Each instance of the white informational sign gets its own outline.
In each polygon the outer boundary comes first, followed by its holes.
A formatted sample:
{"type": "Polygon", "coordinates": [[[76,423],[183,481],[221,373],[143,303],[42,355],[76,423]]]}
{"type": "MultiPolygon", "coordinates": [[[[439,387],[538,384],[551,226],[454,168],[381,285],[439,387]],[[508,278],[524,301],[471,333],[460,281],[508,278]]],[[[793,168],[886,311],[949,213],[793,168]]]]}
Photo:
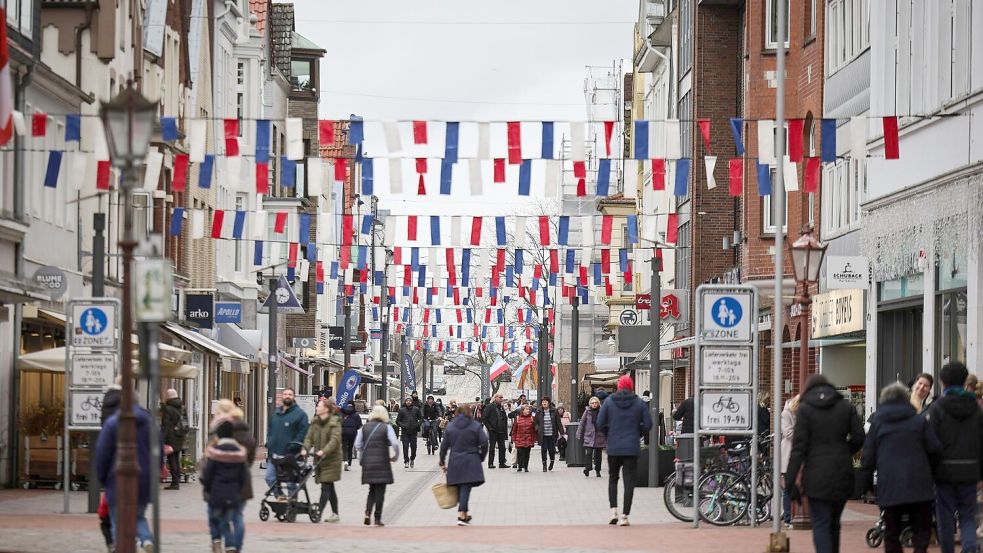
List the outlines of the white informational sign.
{"type": "Polygon", "coordinates": [[[295,395],[295,402],[307,415],[309,420],[312,420],[315,415],[315,410],[318,399],[318,395],[295,395]]]}
{"type": "Polygon", "coordinates": [[[859,289],[850,290],[833,290],[813,297],[813,304],[811,312],[811,338],[820,338],[864,331],[866,321],[866,311],[864,302],[865,290],[859,289]]]}
{"type": "Polygon", "coordinates": [[[116,356],[111,353],[95,353],[91,354],[76,354],[72,356],[71,371],[71,387],[76,388],[91,388],[103,391],[114,383],[116,372],[116,356]]]}
{"type": "Polygon", "coordinates": [[[88,391],[76,390],[71,390],[70,395],[70,403],[71,407],[70,416],[70,425],[74,428],[90,428],[97,429],[101,427],[101,419],[103,392],[99,390],[88,391]]]}
{"type": "Polygon", "coordinates": [[[161,258],[149,258],[132,263],[134,288],[134,314],[137,322],[157,322],[166,321],[171,318],[171,300],[172,284],[170,260],[161,258]]]}
{"type": "Polygon", "coordinates": [[[751,342],[753,317],[752,310],[752,296],[750,292],[739,290],[731,292],[708,292],[703,294],[703,306],[701,315],[702,339],[706,342],[751,342]]]}
{"type": "Polygon", "coordinates": [[[750,347],[704,347],[701,352],[702,384],[708,386],[714,385],[725,386],[750,386],[752,375],[751,364],[752,352],[750,347]]]}
{"type": "Polygon", "coordinates": [[[117,313],[115,305],[106,303],[95,304],[75,303],[72,308],[73,326],[72,324],[73,334],[70,338],[71,347],[115,348],[116,320],[117,313]]]}
{"type": "Polygon", "coordinates": [[[869,263],[867,258],[862,256],[827,256],[825,259],[826,289],[867,289],[869,280],[869,263]]]}
{"type": "Polygon", "coordinates": [[[700,429],[709,431],[726,430],[750,430],[752,423],[752,393],[749,389],[741,391],[701,391],[700,429]]]}

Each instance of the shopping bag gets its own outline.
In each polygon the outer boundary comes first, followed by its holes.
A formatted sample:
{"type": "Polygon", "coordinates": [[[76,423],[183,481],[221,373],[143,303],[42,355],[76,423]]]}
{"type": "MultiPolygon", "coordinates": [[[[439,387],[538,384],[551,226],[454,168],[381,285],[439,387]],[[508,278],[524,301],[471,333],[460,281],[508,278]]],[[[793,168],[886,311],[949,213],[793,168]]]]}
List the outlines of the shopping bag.
{"type": "Polygon", "coordinates": [[[511,443],[510,445],[508,460],[508,465],[513,466],[517,464],[517,456],[518,448],[514,447],[511,447],[511,443]]]}
{"type": "Polygon", "coordinates": [[[450,486],[445,483],[437,483],[432,486],[432,491],[439,507],[443,509],[451,509],[458,505],[458,488],[455,486],[450,486]]]}

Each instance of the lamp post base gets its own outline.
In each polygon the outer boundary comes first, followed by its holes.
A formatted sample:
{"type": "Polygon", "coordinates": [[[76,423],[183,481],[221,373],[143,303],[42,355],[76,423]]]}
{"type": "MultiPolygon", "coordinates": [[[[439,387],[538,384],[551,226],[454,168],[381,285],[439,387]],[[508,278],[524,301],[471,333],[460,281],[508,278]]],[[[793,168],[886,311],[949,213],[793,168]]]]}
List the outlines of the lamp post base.
{"type": "Polygon", "coordinates": [[[790,544],[789,539],[785,532],[780,531],[769,534],[769,543],[764,553],[788,553],[790,550],[790,544]]]}

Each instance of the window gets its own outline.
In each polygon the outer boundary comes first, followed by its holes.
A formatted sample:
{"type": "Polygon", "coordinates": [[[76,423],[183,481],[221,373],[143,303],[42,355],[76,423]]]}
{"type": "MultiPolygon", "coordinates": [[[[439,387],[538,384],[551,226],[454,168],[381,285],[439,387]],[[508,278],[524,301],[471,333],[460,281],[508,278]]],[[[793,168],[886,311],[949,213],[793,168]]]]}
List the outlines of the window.
{"type": "Polygon", "coordinates": [[[691,3],[697,0],[680,0],[679,5],[679,12],[680,30],[679,35],[680,77],[686,74],[692,67],[693,54],[692,47],[692,13],[691,3]]]}
{"type": "Polygon", "coordinates": [[[832,74],[849,63],[869,48],[870,44],[869,31],[869,0],[828,0],[826,11],[826,70],[828,75],[832,74]]]}
{"type": "Polygon", "coordinates": [[[33,21],[35,0],[7,0],[6,5],[7,25],[14,30],[18,32],[26,38],[33,39],[33,21]]]}
{"type": "MultiPolygon", "coordinates": [[[[675,253],[676,257],[675,274],[676,288],[683,290],[689,290],[691,287],[690,270],[691,246],[691,226],[688,220],[678,226],[677,242],[675,253]]],[[[687,323],[676,324],[677,330],[688,329],[690,325],[687,323]]]]}
{"type": "MultiPolygon", "coordinates": [[[[766,0],[766,20],[768,23],[765,28],[766,29],[765,46],[768,49],[777,49],[777,37],[779,29],[778,24],[778,2],[782,0],[766,0]]],[[[787,49],[789,45],[790,28],[789,24],[791,4],[790,0],[786,0],[786,6],[784,26],[784,45],[787,49]]]]}
{"type": "Polygon", "coordinates": [[[314,61],[309,59],[297,58],[291,60],[290,79],[293,90],[313,91],[315,87],[314,78],[314,61]]]}
{"type": "MultiPolygon", "coordinates": [[[[776,234],[776,229],[775,223],[776,219],[771,199],[771,195],[762,196],[762,212],[763,232],[767,234],[776,234]]],[[[786,192],[786,198],[783,222],[783,232],[787,233],[788,225],[788,195],[786,192]]],[[[772,182],[775,183],[775,169],[771,168],[771,174],[772,182]]]]}
{"type": "Polygon", "coordinates": [[[245,102],[246,93],[245,78],[246,69],[243,61],[237,61],[236,88],[236,112],[239,123],[239,136],[243,137],[246,131],[245,130],[244,120],[247,116],[245,102]]]}
{"type": "Polygon", "coordinates": [[[133,205],[133,225],[135,237],[135,241],[139,243],[148,236],[151,231],[151,226],[152,222],[151,211],[153,204],[150,193],[134,192],[132,197],[133,205]]]}
{"type": "Polygon", "coordinates": [[[817,24],[817,6],[816,4],[817,0],[809,0],[808,10],[809,10],[808,16],[806,19],[805,35],[806,41],[816,38],[817,24]]]}
{"type": "Polygon", "coordinates": [[[860,206],[866,191],[866,177],[864,160],[842,159],[833,164],[826,164],[823,173],[822,216],[823,236],[833,235],[851,230],[860,223],[860,206]]]}

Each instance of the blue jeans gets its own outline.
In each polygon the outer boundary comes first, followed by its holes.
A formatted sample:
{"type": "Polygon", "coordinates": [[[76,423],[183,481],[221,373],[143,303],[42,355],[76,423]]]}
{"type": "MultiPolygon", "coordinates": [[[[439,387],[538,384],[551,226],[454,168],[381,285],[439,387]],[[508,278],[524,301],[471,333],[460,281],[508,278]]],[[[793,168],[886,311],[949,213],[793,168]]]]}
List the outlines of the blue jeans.
{"type": "Polygon", "coordinates": [[[938,540],[942,553],[954,553],[955,549],[954,539],[956,521],[958,516],[961,539],[961,551],[976,553],[977,542],[976,533],[976,512],[977,508],[975,484],[936,484],[936,509],[938,540]]]}
{"type": "MultiPolygon", "coordinates": [[[[272,488],[276,482],[276,469],[271,458],[268,458],[264,478],[268,488],[272,488]]],[[[297,486],[294,484],[286,483],[287,493],[292,493],[292,490],[297,486]]],[[[274,495],[279,496],[285,495],[281,488],[277,487],[274,491],[274,495]]]]}
{"type": "Polygon", "coordinates": [[[791,523],[792,517],[791,496],[788,492],[783,490],[782,495],[783,514],[782,517],[784,523],[789,524],[791,523]]]}
{"type": "Polygon", "coordinates": [[[468,512],[469,508],[469,500],[471,491],[473,487],[471,484],[461,484],[456,487],[458,487],[459,503],[458,507],[458,511],[464,512],[468,512]]]}
{"type": "Polygon", "coordinates": [[[245,531],[242,512],[242,505],[217,508],[208,507],[208,518],[211,537],[213,542],[224,539],[224,546],[226,550],[233,549],[237,551],[241,550],[245,531]]]}
{"type": "MultiPolygon", "coordinates": [[[[145,512],[148,504],[138,504],[136,511],[136,532],[137,538],[141,546],[153,542],[153,536],[145,512]]],[[[113,541],[117,542],[116,536],[117,520],[115,505],[110,508],[110,517],[112,528],[113,541]]]]}
{"type": "Polygon", "coordinates": [[[829,501],[808,497],[808,504],[813,530],[813,540],[816,553],[839,553],[840,547],[841,516],[845,506],[846,501],[829,501]]]}

